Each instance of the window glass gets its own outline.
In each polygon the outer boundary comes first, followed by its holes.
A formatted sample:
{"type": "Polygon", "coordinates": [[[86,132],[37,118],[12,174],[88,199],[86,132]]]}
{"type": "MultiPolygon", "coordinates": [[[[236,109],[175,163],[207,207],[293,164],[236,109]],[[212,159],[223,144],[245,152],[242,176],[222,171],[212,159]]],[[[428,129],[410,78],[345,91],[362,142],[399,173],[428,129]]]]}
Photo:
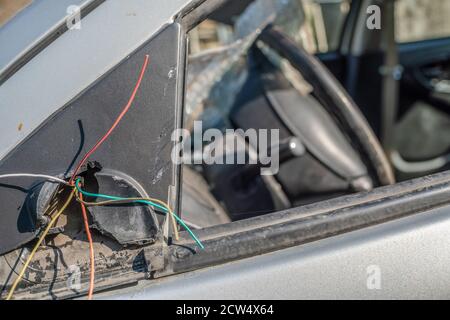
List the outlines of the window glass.
{"type": "Polygon", "coordinates": [[[450,0],[398,0],[396,3],[396,38],[399,43],[411,42],[439,38],[450,37],[450,0]]]}

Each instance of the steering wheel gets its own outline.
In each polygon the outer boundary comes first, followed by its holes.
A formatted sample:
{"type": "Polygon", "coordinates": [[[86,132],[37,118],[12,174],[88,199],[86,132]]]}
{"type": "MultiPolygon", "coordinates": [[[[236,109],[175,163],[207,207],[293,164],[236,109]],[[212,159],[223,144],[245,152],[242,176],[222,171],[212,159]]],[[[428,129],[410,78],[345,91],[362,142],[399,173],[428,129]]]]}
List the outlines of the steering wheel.
{"type": "Polygon", "coordinates": [[[353,144],[360,150],[362,156],[366,163],[371,174],[376,178],[379,185],[387,185],[395,183],[394,173],[386,155],[379,141],[359,108],[339,82],[323,64],[314,56],[307,52],[290,39],[280,30],[271,25],[264,29],[258,39],[275,51],[281,56],[290,62],[292,66],[298,70],[304,78],[313,88],[314,95],[327,111],[334,115],[340,125],[344,128],[353,144]]]}

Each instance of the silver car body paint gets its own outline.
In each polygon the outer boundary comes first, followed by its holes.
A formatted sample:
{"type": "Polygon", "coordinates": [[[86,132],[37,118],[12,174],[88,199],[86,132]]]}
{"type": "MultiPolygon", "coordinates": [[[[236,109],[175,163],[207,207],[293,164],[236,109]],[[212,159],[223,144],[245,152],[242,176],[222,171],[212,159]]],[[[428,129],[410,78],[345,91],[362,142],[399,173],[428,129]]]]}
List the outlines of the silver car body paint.
{"type": "MultiPolygon", "coordinates": [[[[192,2],[187,0],[153,1],[143,0],[107,0],[83,19],[81,29],[68,31],[64,33],[14,74],[0,86],[0,117],[2,124],[2,135],[0,135],[0,160],[51,115],[142,44],[158,31],[163,25],[170,23],[175,15],[185,6],[192,2]]],[[[29,28],[40,25],[39,15],[35,15],[33,20],[27,21],[29,28]]],[[[35,8],[31,6],[14,19],[27,19],[26,11],[35,8]]],[[[16,32],[12,34],[2,34],[3,39],[16,37],[16,32]]],[[[41,2],[53,2],[50,0],[41,0],[41,2]]]]}

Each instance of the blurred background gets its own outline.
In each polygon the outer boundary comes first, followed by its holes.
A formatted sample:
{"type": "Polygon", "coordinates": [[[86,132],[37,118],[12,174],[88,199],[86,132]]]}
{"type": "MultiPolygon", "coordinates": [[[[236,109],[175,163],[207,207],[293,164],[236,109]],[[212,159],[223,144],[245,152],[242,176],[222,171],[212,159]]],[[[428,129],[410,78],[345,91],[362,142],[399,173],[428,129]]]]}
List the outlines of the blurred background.
{"type": "Polygon", "coordinates": [[[21,10],[27,6],[33,1],[31,0],[0,0],[0,27],[2,26],[13,17],[21,10]]]}
{"type": "MultiPolygon", "coordinates": [[[[450,20],[447,15],[450,10],[450,0],[396,0],[396,24],[397,41],[401,43],[448,36],[450,28],[450,20]]],[[[352,0],[303,0],[304,9],[306,16],[306,23],[304,27],[303,46],[309,53],[323,53],[335,50],[339,44],[342,31],[352,0]]],[[[232,30],[229,24],[221,23],[210,20],[206,20],[190,33],[190,49],[193,54],[230,43],[232,39],[232,30]]],[[[248,5],[251,1],[244,0],[240,6],[248,5]]]]}

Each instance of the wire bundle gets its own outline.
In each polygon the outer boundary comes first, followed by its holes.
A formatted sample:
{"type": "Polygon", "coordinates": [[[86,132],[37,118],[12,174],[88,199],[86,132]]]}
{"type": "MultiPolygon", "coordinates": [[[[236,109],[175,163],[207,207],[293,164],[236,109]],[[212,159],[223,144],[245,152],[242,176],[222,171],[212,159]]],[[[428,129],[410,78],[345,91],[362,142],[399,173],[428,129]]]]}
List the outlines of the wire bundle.
{"type": "Polygon", "coordinates": [[[72,188],[70,195],[65,203],[62,207],[52,218],[50,222],[42,233],[14,282],[7,296],[7,300],[11,299],[26,270],[31,262],[35,254],[51,228],[56,222],[59,216],[63,213],[73,200],[74,195],[80,204],[81,208],[84,225],[89,245],[90,267],[90,279],[89,283],[88,300],[92,299],[94,289],[95,269],[94,252],[92,236],[90,232],[86,206],[99,206],[126,203],[139,203],[151,206],[156,210],[168,213],[173,225],[175,239],[179,239],[177,227],[177,221],[189,234],[201,249],[204,249],[203,244],[181,218],[176,215],[166,203],[160,200],[152,198],[124,198],[115,196],[100,194],[95,194],[84,191],[81,187],[81,180],[77,175],[81,168],[89,158],[108,138],[131,107],[139,88],[149,62],[149,56],[146,54],[139,76],[129,100],[113,124],[103,137],[99,139],[95,145],[89,150],[76,167],[73,174],[68,182],[59,178],[46,175],[21,173],[0,175],[0,178],[25,177],[30,177],[41,178],[65,185],[64,186],[72,188]],[[108,199],[107,201],[99,202],[85,202],[83,196],[90,197],[108,199]]]}
{"type": "Polygon", "coordinates": [[[170,208],[168,205],[160,200],[152,198],[126,198],[120,197],[101,194],[97,194],[84,191],[80,187],[80,179],[77,179],[75,183],[76,188],[78,193],[88,197],[110,199],[110,201],[98,202],[86,202],[80,198],[79,200],[82,204],[90,206],[108,205],[119,204],[136,203],[140,203],[152,206],[155,209],[169,214],[174,217],[175,220],[182,225],[184,229],[188,232],[193,239],[202,250],[204,247],[200,240],[197,237],[181,218],[176,215],[170,208]]]}

